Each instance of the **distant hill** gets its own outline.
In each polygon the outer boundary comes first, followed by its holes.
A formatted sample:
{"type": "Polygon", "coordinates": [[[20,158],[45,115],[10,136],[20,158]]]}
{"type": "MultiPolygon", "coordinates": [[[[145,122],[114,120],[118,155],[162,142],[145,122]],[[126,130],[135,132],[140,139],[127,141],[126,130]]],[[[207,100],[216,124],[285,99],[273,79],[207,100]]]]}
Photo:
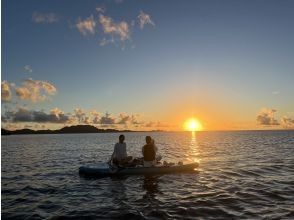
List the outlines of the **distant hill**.
{"type": "Polygon", "coordinates": [[[12,131],[4,129],[1,129],[1,135],[8,135],[27,134],[57,134],[76,133],[106,133],[125,132],[131,132],[131,130],[126,130],[106,129],[100,129],[94,126],[88,125],[77,125],[75,126],[70,126],[66,127],[56,130],[39,130],[23,129],[12,131]]]}
{"type": "Polygon", "coordinates": [[[71,126],[62,128],[58,130],[57,129],[57,133],[97,133],[102,129],[99,129],[93,126],[89,125],[77,125],[75,126],[71,126]]]}

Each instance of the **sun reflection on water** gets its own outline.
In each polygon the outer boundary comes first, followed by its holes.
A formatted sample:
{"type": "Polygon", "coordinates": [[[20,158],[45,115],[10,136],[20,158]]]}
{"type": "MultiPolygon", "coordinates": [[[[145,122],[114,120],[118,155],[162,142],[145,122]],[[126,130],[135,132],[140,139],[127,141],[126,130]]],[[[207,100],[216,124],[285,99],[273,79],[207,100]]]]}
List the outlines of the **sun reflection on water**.
{"type": "Polygon", "coordinates": [[[197,136],[196,131],[191,131],[191,135],[190,148],[191,154],[190,154],[192,158],[190,159],[194,162],[200,163],[199,152],[199,147],[197,143],[197,136]]]}

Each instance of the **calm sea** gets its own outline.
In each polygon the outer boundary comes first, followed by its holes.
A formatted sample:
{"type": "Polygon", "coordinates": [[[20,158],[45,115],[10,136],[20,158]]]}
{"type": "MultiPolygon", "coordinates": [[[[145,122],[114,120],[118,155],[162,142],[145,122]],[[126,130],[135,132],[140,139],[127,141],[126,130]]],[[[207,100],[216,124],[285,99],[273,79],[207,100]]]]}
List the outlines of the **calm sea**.
{"type": "Polygon", "coordinates": [[[187,163],[193,161],[198,161],[200,165],[198,171],[194,173],[179,174],[156,176],[128,176],[124,177],[92,179],[80,177],[78,173],[79,166],[107,160],[111,155],[114,143],[118,141],[118,134],[79,134],[2,136],[1,199],[1,213],[3,219],[150,219],[294,219],[294,131],[243,131],[241,132],[199,132],[195,134],[187,132],[131,133],[125,133],[129,154],[139,156],[146,135],[151,135],[155,140],[163,160],[187,163]]]}

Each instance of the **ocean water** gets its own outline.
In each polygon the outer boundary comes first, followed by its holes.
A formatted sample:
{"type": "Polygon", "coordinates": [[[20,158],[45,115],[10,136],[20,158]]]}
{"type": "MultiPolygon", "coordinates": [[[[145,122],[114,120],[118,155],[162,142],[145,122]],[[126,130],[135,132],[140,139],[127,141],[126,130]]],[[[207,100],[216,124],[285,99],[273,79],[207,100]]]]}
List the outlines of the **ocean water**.
{"type": "Polygon", "coordinates": [[[79,166],[100,161],[106,161],[111,155],[114,143],[118,141],[118,134],[78,134],[2,136],[1,199],[1,211],[2,219],[177,219],[294,219],[294,131],[238,131],[234,132],[203,132],[193,133],[187,132],[125,133],[129,154],[139,156],[146,135],[151,135],[155,140],[163,160],[187,163],[193,161],[199,161],[199,169],[193,173],[173,174],[157,176],[137,176],[94,178],[87,178],[79,176],[78,171],[79,166]]]}

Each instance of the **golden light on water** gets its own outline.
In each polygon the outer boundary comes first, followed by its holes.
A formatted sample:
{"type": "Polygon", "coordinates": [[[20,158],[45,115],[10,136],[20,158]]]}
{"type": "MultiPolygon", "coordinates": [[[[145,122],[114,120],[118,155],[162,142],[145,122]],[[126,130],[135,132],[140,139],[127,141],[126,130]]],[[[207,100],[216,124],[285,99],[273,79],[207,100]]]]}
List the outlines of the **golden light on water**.
{"type": "Polygon", "coordinates": [[[191,118],[187,120],[184,125],[185,130],[190,131],[199,131],[203,130],[203,127],[199,120],[198,120],[194,118],[191,118]]]}

